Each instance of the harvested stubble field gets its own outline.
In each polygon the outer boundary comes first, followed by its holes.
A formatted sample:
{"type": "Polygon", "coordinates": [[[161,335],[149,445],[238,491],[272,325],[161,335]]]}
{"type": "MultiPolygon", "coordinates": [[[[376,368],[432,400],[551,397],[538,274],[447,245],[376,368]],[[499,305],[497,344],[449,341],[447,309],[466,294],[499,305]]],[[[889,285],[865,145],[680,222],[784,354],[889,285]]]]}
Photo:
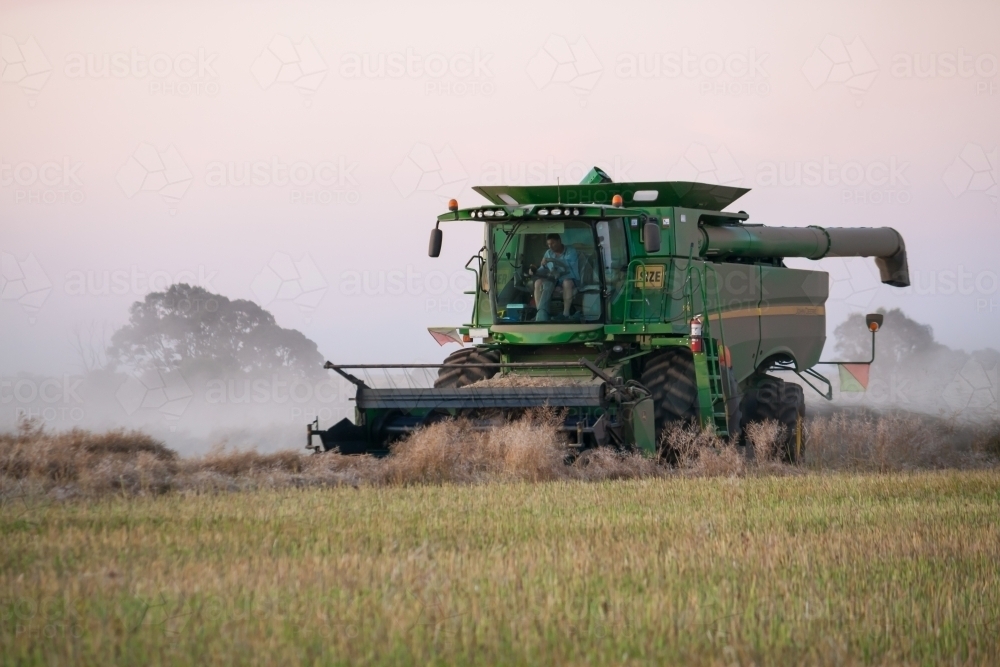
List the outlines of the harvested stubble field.
{"type": "MultiPolygon", "coordinates": [[[[569,475],[512,446],[545,427],[536,423],[473,445],[504,457],[501,464],[447,462],[461,432],[440,430],[385,462],[298,462],[246,454],[215,454],[196,461],[175,460],[150,441],[128,454],[129,434],[64,436],[47,454],[26,459],[24,438],[59,438],[29,432],[0,441],[4,505],[0,511],[0,662],[7,664],[375,664],[614,664],[632,662],[652,664],[996,664],[1000,659],[1000,473],[987,453],[969,451],[962,470],[872,472],[894,444],[855,446],[810,467],[793,468],[768,461],[746,464],[725,451],[689,458],[681,471],[602,459],[569,475]]],[[[925,441],[912,460],[939,467],[951,463],[925,441]]]]}

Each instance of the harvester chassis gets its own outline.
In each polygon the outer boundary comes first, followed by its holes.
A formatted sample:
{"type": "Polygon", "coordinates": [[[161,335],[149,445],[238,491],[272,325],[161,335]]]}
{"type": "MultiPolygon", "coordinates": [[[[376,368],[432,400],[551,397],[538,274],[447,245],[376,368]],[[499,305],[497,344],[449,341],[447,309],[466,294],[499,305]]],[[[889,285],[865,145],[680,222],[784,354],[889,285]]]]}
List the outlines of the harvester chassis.
{"type": "MultiPolygon", "coordinates": [[[[466,325],[428,330],[438,342],[478,343],[452,354],[442,364],[325,365],[355,385],[355,421],[345,419],[322,431],[317,420],[308,426],[308,447],[316,452],[385,453],[395,441],[442,418],[463,417],[472,428],[484,428],[531,409],[547,406],[563,415],[562,429],[577,447],[613,446],[656,455],[668,427],[690,424],[741,444],[748,424],[773,419],[786,427],[781,445],[788,461],[802,456],[804,403],[802,387],[768,374],[789,370],[825,398],[832,398],[832,384],[813,367],[825,363],[872,363],[819,361],[825,341],[829,277],[825,272],[788,268],[783,258],[874,257],[883,283],[901,288],[910,284],[903,236],[891,228],[771,227],[749,222],[747,213],[722,210],[749,190],[741,188],[688,182],[614,183],[596,167],[578,186],[487,186],[473,188],[490,202],[462,210],[453,199],[431,231],[429,256],[440,256],[443,222],[475,221],[484,224],[485,244],[465,267],[475,275],[472,316],[466,325]],[[434,387],[372,387],[350,370],[439,369],[434,387]],[[521,385],[485,380],[523,371],[525,375],[561,377],[559,382],[521,385]]],[[[879,330],[881,315],[867,317],[872,337],[879,330]]]]}

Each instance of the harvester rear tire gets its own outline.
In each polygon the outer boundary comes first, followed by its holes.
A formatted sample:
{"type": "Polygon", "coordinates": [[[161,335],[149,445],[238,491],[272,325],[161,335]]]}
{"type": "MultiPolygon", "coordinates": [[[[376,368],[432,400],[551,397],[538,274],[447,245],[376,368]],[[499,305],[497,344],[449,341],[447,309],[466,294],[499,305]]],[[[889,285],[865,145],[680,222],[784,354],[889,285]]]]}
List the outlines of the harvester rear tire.
{"type": "Polygon", "coordinates": [[[689,350],[678,348],[665,350],[647,361],[640,379],[641,384],[650,392],[654,407],[655,429],[658,442],[666,429],[676,425],[686,425],[698,422],[698,393],[693,358],[689,350]]]}
{"type": "Polygon", "coordinates": [[[798,463],[803,460],[805,443],[804,419],[805,415],[804,391],[800,385],[786,382],[783,389],[781,404],[782,411],[780,421],[786,425],[787,438],[785,445],[785,460],[791,463],[798,463]]]}
{"type": "Polygon", "coordinates": [[[783,438],[777,443],[783,461],[793,463],[801,461],[804,453],[804,426],[805,406],[802,386],[769,376],[765,376],[746,392],[742,405],[744,430],[750,422],[776,421],[785,427],[783,438]]]}
{"type": "Polygon", "coordinates": [[[497,363],[501,360],[499,351],[473,347],[461,349],[449,355],[444,362],[445,366],[441,367],[434,383],[434,388],[459,388],[494,376],[499,371],[499,367],[470,367],[469,364],[497,363]]]}

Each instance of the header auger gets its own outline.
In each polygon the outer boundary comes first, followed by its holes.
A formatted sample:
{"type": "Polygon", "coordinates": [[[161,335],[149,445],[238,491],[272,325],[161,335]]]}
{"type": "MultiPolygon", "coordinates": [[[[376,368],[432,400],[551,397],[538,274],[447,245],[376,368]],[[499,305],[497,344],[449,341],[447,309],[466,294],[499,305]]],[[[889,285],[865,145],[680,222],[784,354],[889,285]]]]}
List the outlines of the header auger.
{"type": "Polygon", "coordinates": [[[436,339],[470,343],[437,365],[359,366],[325,365],[357,385],[355,422],[344,420],[324,431],[315,423],[308,426],[309,448],[347,453],[385,452],[392,442],[426,423],[460,415],[483,429],[535,407],[550,406],[564,414],[563,430],[578,447],[613,446],[656,454],[661,432],[677,423],[691,423],[738,442],[746,423],[770,419],[786,425],[786,459],[801,457],[804,399],[801,385],[787,382],[769,373],[790,370],[816,389],[815,380],[830,385],[816,370],[826,338],[827,273],[786,268],[784,258],[874,256],[884,284],[903,287],[909,284],[905,244],[892,228],[782,228],[750,223],[747,213],[723,211],[748,189],[689,182],[614,183],[596,167],[579,185],[477,187],[487,204],[461,210],[453,199],[432,230],[428,254],[438,257],[443,240],[442,223],[480,222],[484,227],[484,246],[467,265],[477,278],[471,321],[453,329],[431,329],[436,339]],[[351,373],[356,369],[387,368],[412,369],[420,366],[438,369],[434,388],[372,388],[351,373]]]}

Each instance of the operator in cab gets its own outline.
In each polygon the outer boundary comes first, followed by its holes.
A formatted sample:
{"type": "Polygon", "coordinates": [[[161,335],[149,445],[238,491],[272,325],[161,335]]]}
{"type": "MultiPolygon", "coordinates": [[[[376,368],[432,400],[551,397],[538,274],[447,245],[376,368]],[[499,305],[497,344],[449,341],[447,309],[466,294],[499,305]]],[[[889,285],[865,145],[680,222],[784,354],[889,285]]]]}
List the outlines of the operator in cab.
{"type": "Polygon", "coordinates": [[[529,266],[529,275],[534,276],[534,297],[537,310],[535,322],[549,321],[553,314],[549,312],[552,296],[557,287],[562,289],[563,305],[563,312],[554,316],[557,321],[569,320],[576,287],[580,282],[579,255],[575,249],[564,245],[559,234],[553,233],[546,236],[547,249],[542,258],[540,267],[529,266]]]}

